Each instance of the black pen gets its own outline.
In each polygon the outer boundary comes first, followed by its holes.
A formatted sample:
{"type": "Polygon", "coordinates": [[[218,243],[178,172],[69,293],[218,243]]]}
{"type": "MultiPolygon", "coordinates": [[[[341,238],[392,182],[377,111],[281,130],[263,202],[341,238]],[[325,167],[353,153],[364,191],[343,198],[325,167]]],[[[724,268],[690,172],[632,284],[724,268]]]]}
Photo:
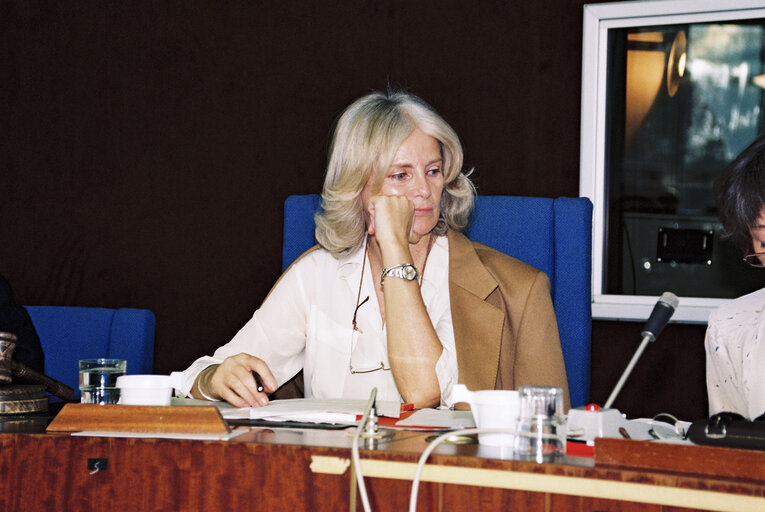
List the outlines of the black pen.
{"type": "Polygon", "coordinates": [[[251,371],[256,383],[256,388],[258,392],[263,392],[264,390],[264,386],[261,379],[260,375],[255,371],[251,371]]]}

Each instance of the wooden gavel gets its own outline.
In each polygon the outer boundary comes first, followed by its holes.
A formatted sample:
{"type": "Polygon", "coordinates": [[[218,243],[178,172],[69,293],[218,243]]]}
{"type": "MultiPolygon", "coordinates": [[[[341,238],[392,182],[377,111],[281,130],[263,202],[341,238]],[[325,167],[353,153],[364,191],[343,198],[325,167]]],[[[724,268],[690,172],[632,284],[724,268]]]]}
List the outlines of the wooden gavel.
{"type": "Polygon", "coordinates": [[[12,356],[15,349],[17,339],[16,335],[6,332],[0,332],[0,385],[12,383],[14,377],[24,379],[29,382],[45,386],[46,391],[66,401],[71,401],[74,397],[74,392],[72,388],[33,369],[20,362],[13,360],[12,356]]]}

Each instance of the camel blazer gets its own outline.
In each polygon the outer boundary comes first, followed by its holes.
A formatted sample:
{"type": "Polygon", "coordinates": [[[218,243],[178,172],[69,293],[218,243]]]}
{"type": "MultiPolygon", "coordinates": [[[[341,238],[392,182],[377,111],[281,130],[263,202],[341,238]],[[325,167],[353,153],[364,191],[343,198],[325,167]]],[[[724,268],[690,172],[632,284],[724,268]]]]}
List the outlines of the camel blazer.
{"type": "Polygon", "coordinates": [[[459,232],[449,230],[449,288],[460,383],[465,384],[470,390],[493,389],[515,389],[523,385],[545,385],[561,387],[564,391],[564,411],[570,408],[568,385],[555,315],[550,294],[550,281],[544,273],[527,264],[498,251],[476,242],[472,242],[459,232]]]}

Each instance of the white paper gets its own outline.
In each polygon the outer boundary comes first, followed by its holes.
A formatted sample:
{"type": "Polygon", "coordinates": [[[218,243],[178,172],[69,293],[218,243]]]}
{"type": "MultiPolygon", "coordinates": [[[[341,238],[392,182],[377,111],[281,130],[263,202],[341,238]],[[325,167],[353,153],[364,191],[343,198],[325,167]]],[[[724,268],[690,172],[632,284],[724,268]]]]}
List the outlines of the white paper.
{"type": "Polygon", "coordinates": [[[471,411],[454,411],[446,409],[421,409],[416,411],[407,418],[397,422],[395,426],[402,427],[414,427],[412,426],[439,428],[458,429],[475,427],[473,416],[471,411]]]}
{"type": "Polygon", "coordinates": [[[124,432],[102,431],[81,431],[71,433],[72,436],[95,437],[132,438],[156,438],[200,440],[227,441],[242,434],[250,431],[250,428],[238,428],[229,433],[211,434],[213,433],[179,433],[157,432],[124,432]]]}
{"type": "MultiPolygon", "coordinates": [[[[248,408],[219,407],[222,416],[227,419],[262,419],[274,421],[290,421],[314,423],[336,423],[352,424],[356,422],[356,417],[363,414],[368,404],[368,400],[360,399],[291,399],[289,400],[274,400],[264,407],[248,408]]],[[[396,418],[400,417],[400,403],[393,401],[376,401],[377,415],[396,418]]]]}
{"type": "Polygon", "coordinates": [[[690,426],[690,422],[684,421],[677,421],[679,429],[676,431],[674,426],[662,421],[654,420],[650,418],[636,418],[638,419],[626,420],[624,426],[631,438],[636,440],[657,441],[671,442],[687,444],[691,444],[690,439],[684,439],[684,435],[690,426]]]}

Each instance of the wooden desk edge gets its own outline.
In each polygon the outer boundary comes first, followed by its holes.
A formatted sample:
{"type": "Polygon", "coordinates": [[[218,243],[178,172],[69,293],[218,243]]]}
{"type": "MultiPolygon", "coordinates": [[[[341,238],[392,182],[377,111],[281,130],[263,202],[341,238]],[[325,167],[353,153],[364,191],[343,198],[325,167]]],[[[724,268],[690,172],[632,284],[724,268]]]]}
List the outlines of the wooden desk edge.
{"type": "Polygon", "coordinates": [[[709,446],[618,439],[614,438],[596,438],[595,443],[594,457],[596,465],[602,465],[636,469],[663,471],[738,479],[761,483],[765,482],[765,451],[725,448],[709,446]]]}
{"type": "Polygon", "coordinates": [[[85,431],[181,433],[222,434],[232,431],[215,406],[140,406],[84,404],[70,403],[65,405],[48,426],[47,430],[51,432],[62,431],[66,432],[85,431]]]}

